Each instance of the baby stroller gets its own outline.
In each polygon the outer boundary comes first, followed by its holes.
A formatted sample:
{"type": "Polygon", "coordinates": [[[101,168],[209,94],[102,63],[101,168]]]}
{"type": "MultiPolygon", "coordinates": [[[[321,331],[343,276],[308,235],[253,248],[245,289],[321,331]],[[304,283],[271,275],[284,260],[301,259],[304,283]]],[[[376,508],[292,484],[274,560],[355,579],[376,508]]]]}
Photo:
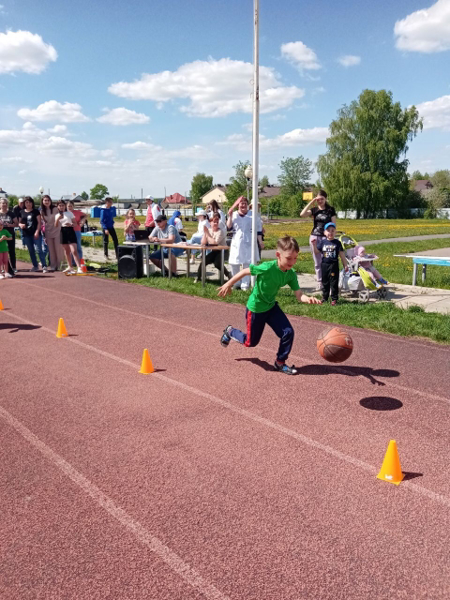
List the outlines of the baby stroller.
{"type": "Polygon", "coordinates": [[[358,298],[361,302],[365,303],[369,301],[370,295],[374,292],[378,300],[387,300],[387,288],[382,284],[375,285],[369,273],[360,263],[371,262],[379,258],[375,255],[367,255],[361,256],[357,253],[360,247],[356,241],[350,236],[342,233],[339,238],[348,262],[348,273],[344,269],[340,272],[339,283],[339,288],[341,292],[348,292],[353,296],[358,298]]]}

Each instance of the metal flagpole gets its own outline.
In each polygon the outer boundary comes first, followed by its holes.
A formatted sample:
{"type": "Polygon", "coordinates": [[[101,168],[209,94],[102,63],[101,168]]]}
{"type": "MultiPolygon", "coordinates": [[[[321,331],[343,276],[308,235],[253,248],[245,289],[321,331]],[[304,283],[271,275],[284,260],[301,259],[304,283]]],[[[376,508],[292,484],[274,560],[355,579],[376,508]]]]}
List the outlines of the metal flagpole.
{"type": "MultiPolygon", "coordinates": [[[[253,141],[252,164],[253,170],[252,193],[252,203],[253,207],[252,216],[252,243],[251,260],[252,264],[256,264],[257,260],[257,244],[258,200],[258,183],[259,161],[259,0],[254,0],[254,63],[253,86],[253,122],[252,133],[253,141]]],[[[255,278],[252,276],[252,287],[255,283],[255,278]]]]}

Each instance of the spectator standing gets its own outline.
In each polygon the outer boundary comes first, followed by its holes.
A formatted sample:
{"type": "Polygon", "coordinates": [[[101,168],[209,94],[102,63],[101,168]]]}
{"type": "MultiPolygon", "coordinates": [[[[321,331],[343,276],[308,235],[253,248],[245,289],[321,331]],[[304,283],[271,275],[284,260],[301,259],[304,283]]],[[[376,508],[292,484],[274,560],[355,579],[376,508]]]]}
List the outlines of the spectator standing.
{"type": "Polygon", "coordinates": [[[33,265],[30,271],[35,272],[39,271],[37,259],[36,260],[35,247],[36,247],[40,256],[41,264],[45,265],[45,255],[43,255],[41,232],[41,216],[39,210],[35,208],[34,200],[29,195],[23,199],[25,207],[21,212],[19,226],[23,232],[23,239],[29,253],[32,264],[33,265]],[[41,241],[38,245],[35,246],[35,241],[41,241]]]}
{"type": "Polygon", "coordinates": [[[108,197],[105,200],[105,207],[101,209],[100,218],[100,223],[103,233],[103,245],[105,258],[108,259],[108,252],[109,236],[110,234],[113,241],[116,257],[118,259],[118,241],[117,234],[114,227],[114,217],[116,213],[112,198],[108,197]]]}
{"type": "Polygon", "coordinates": [[[8,243],[11,238],[11,234],[7,229],[3,227],[3,223],[4,222],[0,221],[0,279],[13,277],[8,271],[8,263],[9,265],[8,256],[8,243]]]}
{"type": "MultiPolygon", "coordinates": [[[[25,209],[24,201],[24,197],[23,199],[22,197],[18,199],[18,203],[13,209],[13,211],[18,223],[20,222],[21,215],[21,211],[25,209]]],[[[20,235],[23,249],[24,248],[26,248],[23,237],[23,231],[24,230],[20,229],[20,235]]]]}
{"type": "Polygon", "coordinates": [[[7,250],[9,255],[8,268],[8,276],[13,276],[17,272],[16,265],[15,242],[15,232],[14,227],[18,226],[18,220],[13,211],[9,209],[8,199],[4,197],[0,199],[0,222],[2,222],[4,231],[10,232],[11,238],[7,238],[7,250]]]}
{"type": "MultiPolygon", "coordinates": [[[[248,214],[248,201],[246,197],[240,196],[228,211],[227,227],[233,231],[233,236],[230,247],[229,262],[233,276],[237,275],[241,268],[248,269],[251,261],[252,227],[252,221],[248,214]],[[233,210],[237,205],[238,211],[233,210]]],[[[236,280],[235,288],[241,287],[242,290],[248,290],[250,286],[250,276],[245,276],[240,283],[240,279],[236,280]]],[[[257,262],[259,261],[259,257],[257,257],[257,262]]]]}
{"type": "Polygon", "coordinates": [[[325,239],[324,228],[326,224],[331,222],[336,224],[337,217],[335,209],[327,203],[327,194],[324,190],[320,190],[318,194],[313,200],[309,202],[301,212],[299,217],[312,216],[314,221],[313,228],[311,232],[309,240],[311,251],[314,261],[317,285],[316,290],[322,290],[322,254],[315,252],[313,243],[318,244],[320,240],[325,239]]]}
{"type": "Polygon", "coordinates": [[[325,237],[316,242],[314,239],[312,244],[316,254],[320,253],[322,256],[322,272],[323,294],[323,301],[327,303],[331,290],[331,306],[337,305],[339,291],[338,287],[339,281],[339,256],[346,271],[348,270],[348,265],[341,242],[335,239],[335,233],[336,227],[334,223],[330,222],[324,226],[325,237]]]}
{"type": "MultiPolygon", "coordinates": [[[[196,215],[198,221],[198,225],[197,232],[186,242],[189,244],[201,244],[203,236],[205,229],[210,229],[209,217],[205,210],[199,210],[196,215]]],[[[191,258],[190,263],[195,265],[195,251],[191,251],[191,258]]]]}
{"type": "Polygon", "coordinates": [[[77,273],[83,273],[77,251],[77,242],[74,227],[76,220],[72,212],[68,211],[66,204],[62,199],[57,204],[58,212],[55,219],[55,225],[61,227],[60,236],[60,240],[66,256],[68,267],[63,271],[66,273],[72,274],[71,255],[72,254],[78,268],[77,273]]]}
{"type": "Polygon", "coordinates": [[[150,195],[146,196],[147,210],[145,225],[146,229],[149,234],[153,231],[156,226],[156,218],[162,214],[161,209],[158,204],[154,202],[154,198],[150,195]]]}
{"type": "MultiPolygon", "coordinates": [[[[81,231],[82,233],[82,228],[86,220],[86,215],[83,211],[75,209],[74,203],[70,200],[67,204],[68,210],[74,215],[75,219],[74,229],[77,240],[77,252],[80,259],[83,258],[82,244],[81,243],[82,238],[81,231]]],[[[72,260],[72,266],[76,263],[72,260]]]]}
{"type": "Polygon", "coordinates": [[[56,225],[55,221],[58,211],[57,207],[53,204],[51,197],[48,195],[43,195],[41,203],[41,217],[43,224],[43,228],[45,232],[45,238],[49,252],[49,270],[52,271],[58,270],[61,266],[63,258],[63,249],[60,240],[60,235],[61,225],[56,225]]]}
{"type": "Polygon", "coordinates": [[[220,218],[220,227],[226,231],[227,229],[227,218],[225,214],[220,208],[218,202],[215,200],[211,200],[207,206],[207,213],[209,218],[211,218],[213,214],[219,214],[220,218]]]}
{"type": "MultiPolygon", "coordinates": [[[[149,241],[156,243],[176,244],[182,242],[180,235],[175,227],[175,226],[167,224],[167,219],[165,215],[159,215],[156,219],[156,226],[149,236],[149,241]]],[[[150,256],[151,261],[159,268],[161,268],[163,259],[168,257],[168,248],[161,249],[154,251],[150,256]]],[[[169,267],[173,275],[176,276],[177,265],[176,258],[185,252],[184,248],[171,248],[171,263],[169,267]]]]}

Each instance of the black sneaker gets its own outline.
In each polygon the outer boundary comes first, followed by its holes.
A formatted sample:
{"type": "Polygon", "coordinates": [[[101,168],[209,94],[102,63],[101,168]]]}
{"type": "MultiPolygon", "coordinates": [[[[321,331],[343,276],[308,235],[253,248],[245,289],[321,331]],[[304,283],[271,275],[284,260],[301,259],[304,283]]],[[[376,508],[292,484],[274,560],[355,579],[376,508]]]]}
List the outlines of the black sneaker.
{"type": "Polygon", "coordinates": [[[222,346],[227,347],[229,344],[231,340],[231,338],[229,334],[232,327],[231,325],[228,325],[223,332],[220,342],[222,346]]]}
{"type": "Polygon", "coordinates": [[[275,360],[274,366],[275,370],[279,371],[286,374],[293,375],[297,374],[297,369],[293,366],[289,366],[285,364],[286,363],[281,364],[276,361],[275,360]]]}

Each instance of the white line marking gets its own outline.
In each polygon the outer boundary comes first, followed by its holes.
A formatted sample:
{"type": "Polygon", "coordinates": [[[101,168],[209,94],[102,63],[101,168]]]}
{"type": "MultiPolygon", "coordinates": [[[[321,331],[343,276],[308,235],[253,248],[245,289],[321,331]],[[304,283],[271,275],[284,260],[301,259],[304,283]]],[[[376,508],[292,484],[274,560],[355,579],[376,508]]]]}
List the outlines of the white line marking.
{"type": "MultiPolygon", "coordinates": [[[[129,310],[127,309],[88,299],[84,297],[56,290],[52,290],[33,284],[21,282],[21,284],[37,288],[50,293],[55,293],[75,299],[81,300],[103,308],[112,309],[141,318],[162,323],[174,327],[179,327],[193,332],[198,333],[218,339],[218,334],[175,322],[129,310]]],[[[421,397],[429,398],[450,404],[450,399],[441,396],[400,385],[390,381],[387,381],[384,387],[391,387],[409,393],[413,393],[421,397]]],[[[305,364],[311,363],[314,359],[301,357],[290,353],[290,357],[296,361],[305,364]]],[[[347,371],[344,367],[340,367],[334,366],[335,369],[340,371],[344,374],[364,379],[364,375],[359,375],[355,376],[351,371],[347,371]]],[[[273,354],[274,350],[259,343],[258,347],[273,354]]]]}
{"type": "Polygon", "coordinates": [[[79,472],[68,462],[48,446],[0,405],[0,417],[9,425],[80,488],[124,527],[130,531],[141,543],[148,547],[150,551],[154,553],[186,582],[201,593],[207,598],[213,600],[229,600],[229,597],[221,593],[216,587],[209,583],[194,569],[160,540],[149,532],[144,526],[134,519],[99,488],[79,472]]]}
{"type": "MultiPolygon", "coordinates": [[[[188,392],[204,398],[250,420],[298,441],[308,446],[324,452],[336,458],[375,475],[377,470],[374,466],[339,451],[330,446],[326,445],[248,410],[244,409],[218,397],[156,372],[151,375],[188,392]]],[[[427,489],[410,482],[411,481],[402,482],[402,487],[407,487],[417,493],[445,506],[450,508],[450,498],[427,489]]],[[[70,337],[64,339],[79,346],[137,370],[139,369],[139,365],[126,360],[70,337]]],[[[11,315],[23,322],[37,326],[50,334],[55,335],[53,331],[16,315],[11,315]]]]}

